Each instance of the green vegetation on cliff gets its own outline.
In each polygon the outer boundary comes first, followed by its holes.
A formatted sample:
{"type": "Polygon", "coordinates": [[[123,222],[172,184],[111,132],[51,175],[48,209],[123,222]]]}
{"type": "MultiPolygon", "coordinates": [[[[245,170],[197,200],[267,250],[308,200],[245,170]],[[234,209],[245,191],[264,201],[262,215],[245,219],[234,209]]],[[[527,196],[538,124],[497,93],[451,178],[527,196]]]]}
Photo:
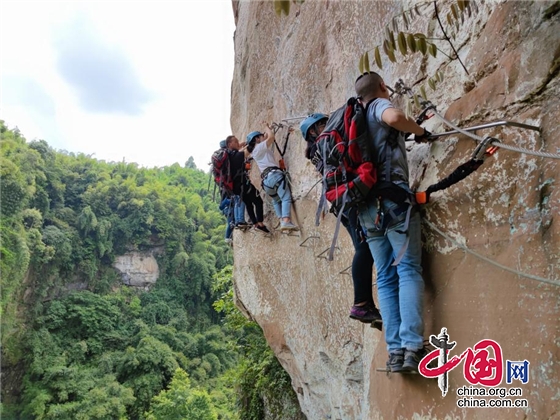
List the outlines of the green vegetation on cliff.
{"type": "Polygon", "coordinates": [[[86,156],[54,151],[44,140],[27,142],[17,130],[10,130],[0,121],[1,145],[0,249],[2,330],[3,418],[42,419],[213,419],[264,418],[264,399],[268,410],[297,403],[287,376],[269,350],[258,326],[244,319],[232,304],[231,254],[223,239],[225,222],[208,190],[208,175],[190,163],[160,168],[140,168],[134,163],[109,163],[86,156]],[[157,282],[148,292],[124,285],[112,265],[116,257],[130,251],[148,251],[156,256],[160,274],[157,282]]]}

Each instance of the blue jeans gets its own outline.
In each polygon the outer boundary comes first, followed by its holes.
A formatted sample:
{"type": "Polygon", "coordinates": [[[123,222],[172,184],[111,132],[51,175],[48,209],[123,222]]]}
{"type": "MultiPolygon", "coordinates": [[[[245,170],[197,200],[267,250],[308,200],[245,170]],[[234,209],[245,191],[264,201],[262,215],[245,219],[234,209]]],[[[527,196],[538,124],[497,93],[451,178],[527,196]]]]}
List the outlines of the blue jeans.
{"type": "Polygon", "coordinates": [[[224,198],[220,204],[219,208],[222,212],[222,214],[226,217],[227,221],[225,236],[226,239],[230,239],[232,237],[233,227],[233,221],[234,217],[233,212],[233,205],[229,198],[224,198]]]}
{"type": "Polygon", "coordinates": [[[227,224],[225,236],[226,239],[230,239],[232,238],[233,228],[233,212],[230,212],[228,216],[227,217],[227,224]]]}
{"type": "MultiPolygon", "coordinates": [[[[421,233],[420,214],[414,211],[411,216],[408,229],[409,243],[404,255],[397,266],[391,266],[406,240],[406,234],[396,232],[404,229],[404,221],[388,228],[385,233],[378,231],[375,224],[377,213],[377,200],[373,200],[369,204],[360,208],[359,218],[362,225],[367,231],[368,237],[367,241],[374,260],[377,273],[377,284],[380,307],[383,319],[383,327],[388,351],[390,352],[403,348],[410,350],[417,350],[423,347],[423,334],[424,330],[423,315],[423,304],[424,282],[422,277],[421,256],[421,233]]],[[[396,209],[398,205],[388,200],[383,200],[382,205],[383,211],[386,216],[389,209],[396,209]]]]}
{"type": "Polygon", "coordinates": [[[273,203],[276,215],[280,218],[291,217],[291,208],[292,198],[288,182],[283,172],[279,170],[275,170],[270,172],[263,181],[262,186],[266,193],[273,199],[273,203]]]}
{"type": "Polygon", "coordinates": [[[245,223],[245,204],[242,199],[240,195],[235,195],[233,196],[234,206],[234,220],[235,224],[241,223],[245,223]]]}

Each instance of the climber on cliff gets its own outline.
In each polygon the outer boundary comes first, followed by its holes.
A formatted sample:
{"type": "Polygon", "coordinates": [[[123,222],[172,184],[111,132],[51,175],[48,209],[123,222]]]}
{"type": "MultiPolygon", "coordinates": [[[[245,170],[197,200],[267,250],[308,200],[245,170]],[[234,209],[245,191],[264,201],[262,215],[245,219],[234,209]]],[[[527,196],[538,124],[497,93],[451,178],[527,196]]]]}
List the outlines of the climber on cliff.
{"type": "Polygon", "coordinates": [[[244,204],[256,232],[267,234],[270,232],[263,222],[264,218],[263,211],[263,202],[256,189],[252,184],[246,173],[245,166],[246,157],[244,152],[239,149],[245,147],[245,143],[241,144],[235,136],[231,135],[226,138],[226,143],[230,156],[231,171],[233,175],[233,191],[234,197],[240,197],[244,204]]]}
{"type": "MultiPolygon", "coordinates": [[[[249,227],[249,225],[245,220],[245,210],[246,206],[242,198],[242,192],[238,172],[240,171],[240,167],[235,167],[235,157],[239,150],[230,147],[234,136],[228,136],[224,142],[228,157],[228,169],[232,184],[232,190],[230,194],[233,207],[234,223],[234,227],[237,229],[249,227]]],[[[242,155],[240,159],[243,159],[242,155]]]]}
{"type": "Polygon", "coordinates": [[[253,131],[247,137],[247,152],[251,153],[261,172],[262,186],[266,193],[273,199],[273,203],[276,215],[280,218],[280,229],[286,231],[298,230],[299,228],[291,222],[291,210],[292,198],[290,188],[284,172],[277,165],[274,155],[274,133],[268,125],[264,134],[258,131],[253,131]]]}
{"type": "MultiPolygon", "coordinates": [[[[234,209],[232,201],[230,197],[230,192],[225,188],[220,188],[221,201],[220,202],[219,208],[222,213],[226,218],[226,222],[225,241],[230,247],[233,243],[232,234],[233,234],[234,218],[234,209]]],[[[226,140],[222,140],[219,144],[220,149],[227,153],[227,144],[226,140]]]]}
{"type": "Polygon", "coordinates": [[[413,133],[417,142],[430,140],[430,133],[401,111],[393,106],[389,99],[389,91],[381,76],[373,71],[361,75],[355,82],[355,92],[366,108],[366,117],[373,150],[373,159],[378,165],[379,182],[386,181],[392,185],[400,187],[402,195],[408,197],[402,202],[397,202],[381,197],[370,197],[365,204],[359,205],[359,220],[366,231],[368,243],[376,266],[378,294],[389,358],[387,362],[387,369],[393,372],[418,372],[418,364],[426,354],[423,342],[424,323],[423,318],[423,302],[424,282],[422,277],[421,254],[421,236],[420,215],[415,208],[413,196],[408,185],[409,173],[406,153],[404,133],[413,133]],[[400,259],[398,265],[393,263],[400,259]]]}
{"type": "MultiPolygon", "coordinates": [[[[351,207],[343,212],[341,221],[351,237],[355,251],[352,263],[352,275],[354,290],[354,303],[350,312],[350,318],[366,323],[370,323],[377,329],[382,330],[382,318],[374,302],[372,294],[372,281],[373,259],[368,244],[365,240],[365,234],[359,222],[356,207],[351,207]]],[[[305,152],[306,158],[312,161],[317,169],[317,163],[321,163],[321,159],[316,153],[316,139],[323,132],[328,118],[325,114],[313,113],[300,123],[300,129],[303,137],[307,144],[305,152]]]]}

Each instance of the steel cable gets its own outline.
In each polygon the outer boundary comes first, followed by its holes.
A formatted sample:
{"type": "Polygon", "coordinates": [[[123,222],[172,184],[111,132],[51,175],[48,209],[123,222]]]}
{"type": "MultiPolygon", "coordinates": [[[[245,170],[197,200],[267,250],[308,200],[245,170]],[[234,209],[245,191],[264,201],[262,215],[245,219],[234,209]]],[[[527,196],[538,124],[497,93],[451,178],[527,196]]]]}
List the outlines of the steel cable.
{"type": "MultiPolygon", "coordinates": [[[[507,145],[500,142],[493,142],[492,145],[501,148],[508,150],[531,155],[547,158],[560,159],[560,154],[556,154],[552,153],[535,151],[523,148],[507,145]]],[[[434,109],[432,113],[438,117],[446,124],[460,133],[473,139],[480,142],[484,140],[484,138],[477,135],[464,130],[455,125],[446,119],[434,109]]]]}
{"type": "Polygon", "coordinates": [[[460,243],[436,227],[433,223],[425,219],[423,221],[431,228],[436,232],[456,246],[460,248],[466,252],[471,254],[484,261],[504,270],[517,275],[523,277],[549,284],[556,286],[560,286],[560,281],[556,280],[548,279],[530,274],[524,273],[501,264],[470,249],[464,245],[460,243]]]}

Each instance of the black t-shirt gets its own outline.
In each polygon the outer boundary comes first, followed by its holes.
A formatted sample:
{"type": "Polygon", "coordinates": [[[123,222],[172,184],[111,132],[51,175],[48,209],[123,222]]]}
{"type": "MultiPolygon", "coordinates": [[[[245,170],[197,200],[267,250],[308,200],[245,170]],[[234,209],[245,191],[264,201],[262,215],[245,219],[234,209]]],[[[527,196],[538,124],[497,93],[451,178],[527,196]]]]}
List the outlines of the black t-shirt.
{"type": "Polygon", "coordinates": [[[236,195],[240,195],[242,190],[243,184],[245,180],[244,173],[244,166],[245,158],[244,153],[236,150],[228,151],[229,155],[230,165],[230,169],[233,179],[233,193],[236,195]]]}

